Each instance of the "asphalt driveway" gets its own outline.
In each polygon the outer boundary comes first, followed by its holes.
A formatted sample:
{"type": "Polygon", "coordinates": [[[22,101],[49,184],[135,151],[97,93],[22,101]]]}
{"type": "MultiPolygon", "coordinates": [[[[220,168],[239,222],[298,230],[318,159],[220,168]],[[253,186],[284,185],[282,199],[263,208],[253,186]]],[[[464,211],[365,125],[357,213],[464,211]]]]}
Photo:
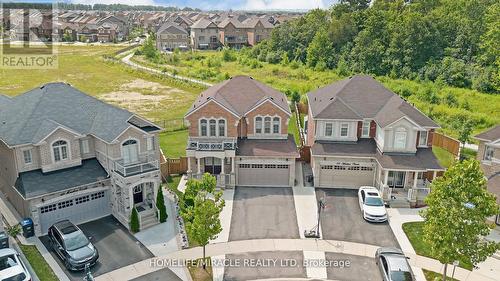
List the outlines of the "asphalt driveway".
{"type": "Polygon", "coordinates": [[[236,187],[233,203],[231,223],[229,237],[229,241],[252,239],[277,238],[300,238],[295,208],[292,188],[286,187],[236,187]]]}
{"type": "Polygon", "coordinates": [[[256,252],[230,255],[226,255],[226,259],[230,261],[231,266],[227,266],[224,271],[224,281],[256,280],[274,278],[291,278],[307,278],[306,270],[303,264],[303,254],[299,251],[282,251],[278,252],[256,252]]]}
{"type": "Polygon", "coordinates": [[[371,223],[364,220],[359,207],[357,195],[357,190],[339,189],[316,189],[316,196],[318,200],[324,197],[326,207],[322,214],[321,219],[322,234],[324,239],[341,240],[360,243],[384,246],[390,246],[399,247],[396,239],[388,223],[371,223]]]}
{"type": "MultiPolygon", "coordinates": [[[[153,257],[152,253],[132,236],[125,227],[123,227],[113,216],[108,216],[97,220],[79,225],[83,232],[89,237],[91,237],[91,241],[98,250],[100,256],[98,261],[95,266],[91,269],[94,277],[137,262],[153,257]]],[[[51,253],[62,268],[71,280],[75,280],[81,281],[84,275],[83,272],[70,272],[66,270],[61,260],[52,250],[47,236],[40,237],[42,242],[51,253]]]]}
{"type": "Polygon", "coordinates": [[[362,281],[367,281],[382,280],[382,277],[376,264],[374,258],[362,257],[363,256],[350,255],[335,253],[325,253],[326,260],[330,266],[327,267],[327,278],[330,280],[339,280],[362,281]]]}

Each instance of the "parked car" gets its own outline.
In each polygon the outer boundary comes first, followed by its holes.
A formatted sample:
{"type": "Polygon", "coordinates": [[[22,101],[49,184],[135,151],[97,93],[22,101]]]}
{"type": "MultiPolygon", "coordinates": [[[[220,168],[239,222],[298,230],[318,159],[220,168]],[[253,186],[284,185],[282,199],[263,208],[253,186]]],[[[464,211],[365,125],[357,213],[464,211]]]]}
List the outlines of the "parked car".
{"type": "Polygon", "coordinates": [[[359,205],[364,219],[371,222],[385,222],[388,218],[383,199],[381,197],[379,191],[375,187],[367,186],[361,186],[358,191],[358,195],[359,205]]]}
{"type": "Polygon", "coordinates": [[[384,281],[414,281],[415,279],[414,275],[408,262],[408,259],[400,249],[388,247],[381,247],[376,252],[376,262],[379,268],[382,275],[384,281]]]}
{"type": "Polygon", "coordinates": [[[10,248],[0,249],[0,281],[32,281],[31,276],[26,266],[21,259],[19,253],[14,250],[10,248]]]}
{"type": "Polygon", "coordinates": [[[95,264],[99,257],[98,251],[85,235],[82,230],[68,220],[64,220],[59,222],[58,222],[51,226],[48,231],[48,235],[53,249],[61,259],[68,270],[84,270],[87,263],[90,267],[95,264]]]}

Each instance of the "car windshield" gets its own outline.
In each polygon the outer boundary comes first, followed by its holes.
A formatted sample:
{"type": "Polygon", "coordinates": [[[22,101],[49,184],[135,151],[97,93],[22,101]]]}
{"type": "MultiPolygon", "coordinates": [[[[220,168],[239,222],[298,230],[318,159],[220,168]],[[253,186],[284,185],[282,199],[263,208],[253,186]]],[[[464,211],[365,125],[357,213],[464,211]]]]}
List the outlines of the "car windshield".
{"type": "Polygon", "coordinates": [[[26,275],[25,273],[21,273],[7,278],[5,279],[1,279],[4,281],[22,281],[26,279],[26,275]]]}
{"type": "Polygon", "coordinates": [[[365,205],[370,206],[383,206],[384,204],[381,198],[375,197],[367,197],[365,201],[365,205]]]}
{"type": "Polygon", "coordinates": [[[391,271],[390,276],[391,276],[391,280],[396,281],[413,281],[412,277],[410,272],[404,271],[391,271]]]}
{"type": "Polygon", "coordinates": [[[66,250],[70,251],[78,249],[87,246],[89,243],[89,241],[85,235],[81,232],[78,231],[71,234],[66,238],[65,239],[66,250]]]}
{"type": "Polygon", "coordinates": [[[0,258],[0,270],[3,270],[17,265],[17,262],[14,256],[15,255],[9,255],[1,257],[0,258]]]}

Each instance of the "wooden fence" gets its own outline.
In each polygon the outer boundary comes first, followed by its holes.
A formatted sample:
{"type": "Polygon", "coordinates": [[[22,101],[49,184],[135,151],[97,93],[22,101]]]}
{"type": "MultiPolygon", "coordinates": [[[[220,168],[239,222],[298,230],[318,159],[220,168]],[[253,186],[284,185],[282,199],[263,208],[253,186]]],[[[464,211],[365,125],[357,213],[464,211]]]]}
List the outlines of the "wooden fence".
{"type": "Polygon", "coordinates": [[[161,172],[163,180],[165,181],[170,175],[177,174],[184,174],[187,172],[188,168],[188,161],[187,157],[173,158],[166,158],[166,157],[162,155],[162,157],[160,167],[161,172]]]}
{"type": "Polygon", "coordinates": [[[310,151],[311,147],[309,146],[304,146],[306,145],[302,146],[299,149],[300,158],[297,160],[302,161],[308,163],[310,163],[311,159],[311,153],[310,151]]]}
{"type": "Polygon", "coordinates": [[[440,133],[434,132],[432,141],[432,145],[435,146],[439,147],[457,156],[459,155],[460,147],[460,143],[459,141],[455,139],[440,133]]]}

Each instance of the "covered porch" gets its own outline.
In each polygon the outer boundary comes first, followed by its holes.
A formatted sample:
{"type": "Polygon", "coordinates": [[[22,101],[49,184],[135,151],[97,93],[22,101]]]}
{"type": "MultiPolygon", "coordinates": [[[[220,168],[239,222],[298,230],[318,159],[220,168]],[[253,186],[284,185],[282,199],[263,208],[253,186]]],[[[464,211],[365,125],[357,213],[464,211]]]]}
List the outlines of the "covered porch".
{"type": "Polygon", "coordinates": [[[222,156],[188,157],[188,169],[187,173],[189,178],[198,179],[202,178],[203,174],[208,173],[212,175],[216,178],[218,188],[234,188],[235,184],[235,157],[228,157],[222,156]]]}

